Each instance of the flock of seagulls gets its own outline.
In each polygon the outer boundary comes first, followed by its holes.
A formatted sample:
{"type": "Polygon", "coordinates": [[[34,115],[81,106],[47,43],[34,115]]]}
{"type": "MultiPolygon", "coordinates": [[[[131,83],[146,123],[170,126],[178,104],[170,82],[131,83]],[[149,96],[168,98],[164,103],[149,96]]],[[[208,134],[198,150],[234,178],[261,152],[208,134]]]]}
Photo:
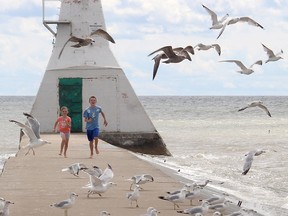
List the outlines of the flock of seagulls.
{"type": "MultiPolygon", "coordinates": [[[[203,216],[210,212],[214,215],[222,216],[224,212],[228,209],[230,201],[226,200],[224,196],[211,195],[208,199],[201,200],[201,192],[211,180],[207,180],[202,182],[185,183],[182,188],[173,192],[167,192],[167,196],[160,196],[157,198],[173,203],[174,209],[178,213],[203,216]],[[185,202],[186,200],[190,201],[190,206],[192,207],[182,210],[176,210],[180,208],[180,204],[185,202]],[[193,204],[192,200],[196,200],[203,203],[199,206],[193,204]]],[[[62,171],[69,171],[70,174],[78,178],[81,171],[89,176],[89,183],[81,188],[88,189],[87,199],[93,194],[98,194],[101,198],[103,193],[107,192],[110,187],[106,187],[105,184],[109,184],[114,176],[113,168],[108,164],[104,171],[96,165],[89,168],[81,162],[69,165],[67,168],[62,169],[62,171]]],[[[141,185],[154,182],[155,180],[153,176],[149,174],[142,174],[138,175],[135,175],[128,179],[134,187],[132,191],[127,193],[126,192],[126,197],[130,202],[130,207],[134,208],[139,208],[139,200],[140,196],[145,196],[144,192],[139,192],[144,189],[139,187],[141,185]]],[[[75,192],[71,192],[68,198],[51,204],[49,207],[64,210],[64,215],[68,216],[68,210],[72,208],[76,203],[78,196],[75,192]]],[[[2,198],[0,198],[0,216],[9,216],[9,210],[8,205],[13,203],[2,198]]],[[[141,216],[157,216],[160,212],[154,207],[149,206],[145,214],[144,212],[141,216]]],[[[100,216],[112,215],[108,211],[104,210],[100,212],[100,216]]],[[[260,151],[253,151],[254,156],[260,155],[260,151]]],[[[233,214],[241,215],[239,209],[233,214]]],[[[130,185],[129,191],[132,189],[130,185]]],[[[113,185],[117,185],[114,182],[113,185]]]]}
{"type": "MultiPolygon", "coordinates": [[[[234,24],[241,23],[246,23],[259,28],[263,29],[265,28],[253,19],[247,16],[231,18],[227,12],[224,16],[219,20],[217,14],[206,6],[202,4],[202,6],[207,12],[210,15],[212,22],[210,29],[221,29],[217,38],[218,39],[223,33],[227,26],[230,26],[234,24]]],[[[151,59],[154,60],[153,76],[152,80],[154,80],[161,61],[163,59],[168,59],[161,63],[179,63],[186,59],[193,61],[187,52],[179,52],[170,46],[165,46],[155,51],[148,55],[149,56],[157,52],[162,51],[151,59]]],[[[255,65],[263,65],[262,60],[258,60],[249,67],[245,66],[240,60],[236,60],[230,59],[232,60],[223,60],[219,62],[230,62],[234,63],[242,69],[238,72],[242,74],[249,75],[255,71],[251,68],[255,65]]],[[[191,51],[190,54],[194,55],[194,49],[201,50],[208,50],[214,48],[220,57],[221,53],[221,45],[214,43],[209,45],[205,45],[199,42],[195,47],[190,46],[191,51]]],[[[282,59],[281,54],[283,54],[283,50],[276,54],[275,55],[273,51],[263,44],[262,45],[264,50],[267,54],[268,58],[265,62],[266,63],[273,61],[277,61],[282,59]]]]}
{"type": "MultiPolygon", "coordinates": [[[[94,194],[101,196],[110,188],[116,185],[112,180],[114,176],[113,168],[108,164],[107,168],[103,172],[99,167],[95,166],[88,168],[82,163],[75,163],[61,170],[66,171],[78,178],[80,172],[86,173],[89,177],[89,183],[81,188],[88,189],[87,198],[94,194]]],[[[218,55],[221,56],[221,49],[220,45],[215,43],[206,45],[202,43],[198,43],[195,47],[189,45],[185,47],[179,47],[165,46],[154,51],[147,56],[156,55],[151,59],[154,60],[153,76],[153,80],[155,79],[160,63],[170,64],[171,63],[179,63],[185,60],[192,61],[191,56],[195,54],[195,50],[200,51],[206,51],[214,48],[218,55]]],[[[189,200],[192,207],[194,200],[200,200],[201,190],[211,181],[207,180],[202,184],[186,184],[179,190],[172,192],[167,192],[167,195],[157,197],[160,199],[173,203],[173,209],[180,208],[179,203],[183,203],[185,200],[189,200]]],[[[26,155],[32,150],[34,156],[35,154],[34,148],[35,148],[51,143],[40,138],[40,125],[37,119],[27,113],[22,113],[26,116],[28,124],[24,124],[14,120],[8,120],[19,126],[24,133],[29,139],[29,143],[22,148],[28,148],[26,155]]],[[[213,196],[208,199],[202,200],[202,205],[176,211],[179,213],[199,216],[207,214],[209,210],[214,211],[213,216],[221,215],[232,201],[226,200],[224,196],[213,196]]],[[[264,29],[264,27],[248,16],[233,18],[229,18],[229,14],[225,14],[222,19],[218,19],[217,14],[207,7],[202,5],[211,17],[212,23],[210,29],[220,29],[217,39],[222,35],[227,26],[239,23],[246,23],[264,29]]],[[[76,43],[70,47],[77,48],[92,45],[95,41],[94,37],[99,36],[115,44],[114,40],[105,30],[98,29],[90,34],[88,38],[80,38],[72,35],[64,44],[59,54],[59,60],[65,48],[68,43],[76,43]]],[[[130,201],[132,207],[135,201],[135,207],[139,207],[138,202],[140,195],[140,191],[143,190],[140,186],[149,182],[153,182],[154,178],[148,174],[134,175],[128,180],[132,181],[129,189],[133,191],[126,194],[126,198],[130,201]]],[[[71,192],[68,199],[49,205],[55,208],[64,209],[65,215],[68,215],[68,209],[72,208],[78,196],[75,192],[71,192]]],[[[255,65],[263,65],[262,60],[258,60],[247,68],[240,60],[223,60],[219,62],[235,63],[241,70],[236,72],[243,74],[250,75],[255,71],[251,68],[255,65]]],[[[253,150],[246,154],[246,158],[243,167],[243,175],[247,174],[251,168],[254,157],[266,152],[263,150],[253,150]]],[[[265,62],[266,63],[282,59],[283,50],[276,54],[266,46],[262,44],[264,50],[267,54],[268,58],[265,62]]],[[[14,203],[8,200],[0,198],[0,216],[9,216],[9,205],[14,203]]],[[[271,114],[262,101],[255,101],[237,111],[242,111],[248,108],[258,107],[264,111],[271,118],[271,114]]],[[[142,216],[156,216],[159,212],[153,207],[148,207],[146,213],[142,216]]],[[[110,215],[109,211],[101,211],[100,216],[110,215]]],[[[230,214],[233,215],[242,215],[241,211],[230,214]]]]}
{"type": "MultiPolygon", "coordinates": [[[[102,194],[108,191],[113,186],[118,185],[112,181],[114,174],[112,167],[108,164],[104,171],[97,166],[89,168],[84,164],[80,162],[78,162],[61,169],[62,172],[68,171],[72,175],[78,177],[80,172],[86,173],[89,177],[89,183],[81,188],[88,189],[87,198],[90,198],[91,195],[96,194],[102,197],[102,194]]],[[[174,210],[179,207],[179,203],[183,203],[185,200],[189,200],[192,207],[193,203],[193,200],[200,200],[201,191],[211,180],[207,180],[204,182],[195,182],[192,184],[186,184],[179,190],[172,192],[167,192],[167,195],[157,197],[160,199],[173,203],[174,210]]],[[[31,149],[34,156],[35,154],[34,148],[42,146],[48,143],[40,138],[40,122],[34,117],[27,113],[22,113],[26,116],[28,124],[27,125],[11,119],[10,122],[14,123],[20,127],[29,138],[29,143],[22,148],[30,148],[25,155],[27,155],[31,149]]],[[[195,215],[205,215],[209,209],[214,211],[215,216],[224,211],[229,203],[224,197],[214,196],[202,201],[202,205],[183,210],[176,211],[179,213],[195,215]]],[[[135,207],[139,207],[138,200],[140,196],[140,191],[144,189],[139,186],[150,182],[154,182],[153,176],[149,174],[142,174],[138,175],[135,175],[126,180],[132,181],[129,190],[131,190],[134,185],[134,190],[126,194],[127,199],[130,201],[131,208],[133,206],[133,202],[135,202],[135,207]]],[[[68,215],[68,210],[73,206],[78,195],[72,191],[69,198],[60,202],[52,204],[49,206],[65,210],[64,211],[65,215],[68,215]]],[[[254,156],[258,156],[265,152],[264,150],[254,150],[246,154],[246,158],[243,167],[242,175],[246,175],[251,168],[254,156]]],[[[266,114],[271,117],[270,113],[266,106],[264,106],[262,101],[255,101],[237,111],[242,111],[248,108],[257,107],[265,111],[266,114]]],[[[0,200],[0,216],[5,215],[9,215],[9,205],[14,203],[1,199],[0,200]]],[[[150,216],[157,216],[158,211],[152,207],[149,207],[145,215],[150,216]]],[[[100,215],[110,215],[105,210],[100,215]]]]}
{"type": "MultiPolygon", "coordinates": [[[[87,199],[94,194],[98,194],[101,198],[104,193],[108,191],[110,187],[117,184],[110,181],[114,178],[114,173],[111,165],[108,164],[104,171],[96,165],[91,168],[87,168],[83,163],[75,163],[70,165],[66,168],[62,169],[62,171],[69,171],[73,176],[79,177],[79,172],[86,173],[89,177],[89,183],[81,188],[88,189],[87,199]],[[77,175],[74,174],[77,173],[77,175]]],[[[148,174],[142,174],[138,175],[135,175],[126,180],[133,181],[129,189],[131,192],[126,193],[126,197],[130,202],[130,206],[133,207],[133,202],[136,204],[135,207],[138,208],[138,200],[140,196],[140,191],[142,188],[138,185],[143,184],[141,185],[154,181],[153,175],[148,174]],[[132,186],[135,188],[132,191],[132,186]]],[[[67,214],[67,209],[72,207],[75,203],[76,195],[75,193],[71,193],[70,198],[55,204],[53,204],[50,206],[66,210],[65,211],[65,214],[67,214]]],[[[146,214],[142,215],[151,216],[157,216],[158,211],[153,207],[149,207],[146,214]]],[[[99,214],[103,216],[111,214],[105,210],[99,214]]]]}

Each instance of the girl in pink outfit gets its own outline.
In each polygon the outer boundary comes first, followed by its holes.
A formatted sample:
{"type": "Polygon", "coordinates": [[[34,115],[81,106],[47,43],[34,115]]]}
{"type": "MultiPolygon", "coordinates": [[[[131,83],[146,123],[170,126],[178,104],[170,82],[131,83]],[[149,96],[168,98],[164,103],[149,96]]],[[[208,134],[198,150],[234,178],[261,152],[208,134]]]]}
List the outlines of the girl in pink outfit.
{"type": "Polygon", "coordinates": [[[61,156],[64,149],[64,156],[66,159],[66,152],[68,148],[68,144],[70,136],[71,124],[71,119],[68,115],[68,108],[64,106],[62,107],[61,108],[61,116],[59,116],[54,125],[54,130],[56,133],[57,129],[57,125],[62,139],[61,144],[59,156],[60,154],[61,156]]]}

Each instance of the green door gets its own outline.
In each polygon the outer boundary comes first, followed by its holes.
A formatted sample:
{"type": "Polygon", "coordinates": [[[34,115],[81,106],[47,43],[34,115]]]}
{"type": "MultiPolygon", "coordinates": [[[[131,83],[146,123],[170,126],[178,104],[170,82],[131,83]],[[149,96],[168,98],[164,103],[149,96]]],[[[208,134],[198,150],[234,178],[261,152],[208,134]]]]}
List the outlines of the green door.
{"type": "Polygon", "coordinates": [[[59,78],[59,105],[60,107],[64,106],[68,107],[69,113],[70,118],[71,116],[72,121],[72,125],[71,132],[82,132],[82,78],[59,78]]]}

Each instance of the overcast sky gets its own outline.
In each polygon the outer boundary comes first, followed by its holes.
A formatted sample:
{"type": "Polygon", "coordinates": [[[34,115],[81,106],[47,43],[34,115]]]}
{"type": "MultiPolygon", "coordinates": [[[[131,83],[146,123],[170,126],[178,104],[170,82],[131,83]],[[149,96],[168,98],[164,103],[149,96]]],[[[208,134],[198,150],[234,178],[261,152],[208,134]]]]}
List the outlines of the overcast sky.
{"type": "MultiPolygon", "coordinates": [[[[109,44],[118,62],[138,95],[287,95],[288,91],[288,33],[288,0],[243,0],[239,1],[229,0],[166,0],[162,2],[154,0],[104,0],[102,2],[107,30],[115,38],[116,44],[109,44]],[[190,62],[186,60],[178,64],[160,64],[156,78],[152,82],[152,73],[154,62],[148,54],[161,47],[169,45],[176,46],[196,45],[200,43],[207,44],[218,43],[222,49],[222,53],[219,57],[215,50],[197,51],[190,62]],[[227,13],[232,17],[249,16],[262,25],[265,29],[242,23],[238,23],[227,27],[221,37],[216,41],[219,30],[210,30],[211,20],[209,15],[200,4],[205,5],[218,14],[220,18],[227,13]],[[235,59],[242,61],[247,67],[258,60],[267,61],[267,56],[261,44],[262,43],[277,53],[282,49],[284,53],[281,60],[254,67],[255,72],[250,75],[245,75],[235,72],[239,69],[237,64],[218,62],[222,60],[235,59]]],[[[51,54],[53,35],[42,25],[42,0],[0,0],[0,72],[1,76],[0,95],[36,95],[46,69],[51,54]]],[[[54,6],[55,16],[57,18],[57,6],[54,6]]]]}

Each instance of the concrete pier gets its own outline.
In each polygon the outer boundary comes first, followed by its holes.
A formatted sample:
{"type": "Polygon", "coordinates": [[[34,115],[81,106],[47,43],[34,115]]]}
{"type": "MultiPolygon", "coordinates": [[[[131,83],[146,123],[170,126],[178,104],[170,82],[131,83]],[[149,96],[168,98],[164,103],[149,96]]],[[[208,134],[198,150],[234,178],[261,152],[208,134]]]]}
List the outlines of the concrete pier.
{"type": "MultiPolygon", "coordinates": [[[[94,155],[94,159],[89,159],[89,148],[85,133],[73,134],[72,133],[67,153],[68,159],[58,155],[60,146],[60,138],[59,134],[48,134],[42,135],[43,139],[51,141],[53,143],[35,149],[36,154],[34,157],[31,151],[26,157],[27,149],[21,149],[16,156],[9,159],[0,178],[0,196],[15,203],[14,205],[10,205],[10,215],[49,216],[53,215],[55,216],[64,214],[63,210],[49,207],[49,205],[67,198],[70,192],[74,192],[79,195],[74,206],[67,211],[69,216],[78,216],[99,215],[100,211],[105,210],[109,211],[113,215],[119,215],[132,216],[144,214],[149,206],[153,206],[165,216],[174,216],[179,214],[173,209],[173,204],[167,201],[158,199],[158,196],[165,196],[167,191],[172,191],[177,190],[183,186],[175,173],[168,174],[158,167],[139,159],[133,154],[126,150],[111,145],[101,141],[99,144],[100,155],[94,155]],[[96,194],[87,199],[87,189],[81,188],[88,183],[89,177],[81,171],[79,177],[76,177],[67,172],[63,172],[60,170],[76,162],[83,162],[87,167],[98,166],[104,170],[108,163],[112,166],[114,173],[114,178],[112,179],[117,185],[109,190],[100,197],[96,194]],[[131,182],[126,180],[134,175],[144,173],[151,174],[154,178],[154,182],[141,185],[144,189],[140,191],[140,197],[138,201],[139,208],[130,205],[130,201],[126,197],[126,193],[131,191],[129,189],[131,182]]],[[[188,200],[180,204],[180,210],[191,207],[188,200]]],[[[24,135],[21,145],[22,146],[28,141],[24,135]]],[[[195,200],[194,205],[200,204],[195,200]]],[[[233,210],[238,209],[233,206],[233,210]]]]}

